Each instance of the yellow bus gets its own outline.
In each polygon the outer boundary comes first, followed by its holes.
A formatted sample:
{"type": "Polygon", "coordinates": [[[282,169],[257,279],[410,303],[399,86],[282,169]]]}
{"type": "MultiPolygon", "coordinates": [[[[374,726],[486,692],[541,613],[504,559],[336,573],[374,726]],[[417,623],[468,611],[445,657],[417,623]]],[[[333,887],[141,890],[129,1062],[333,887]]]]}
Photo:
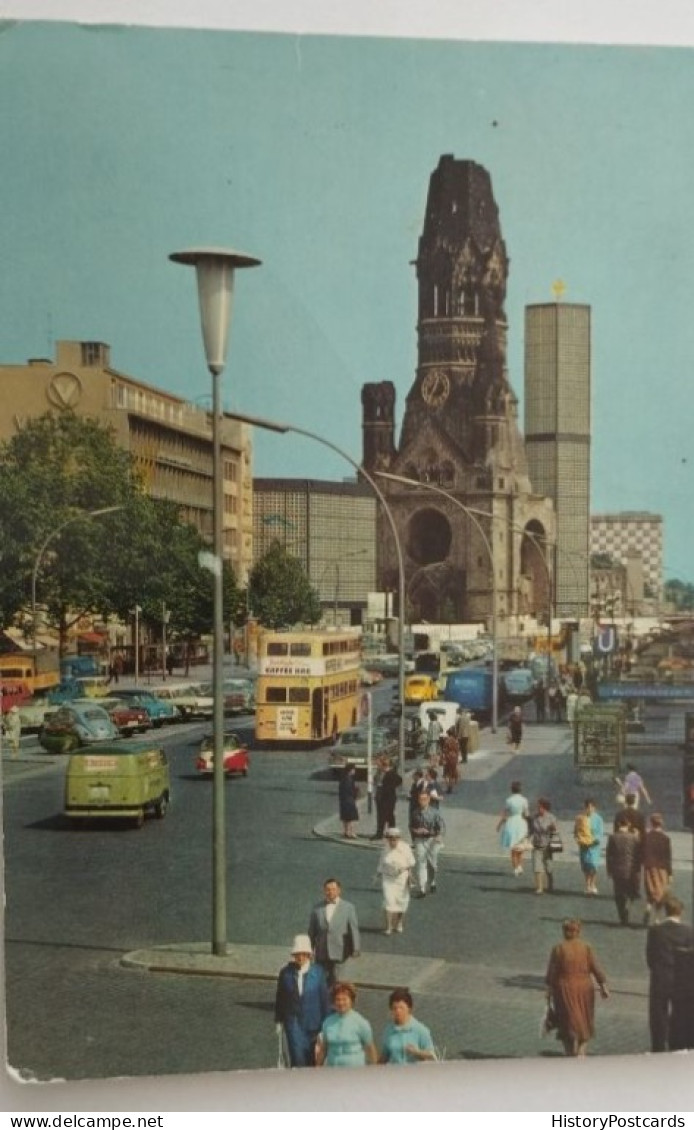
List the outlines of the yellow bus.
{"type": "Polygon", "coordinates": [[[361,630],[348,629],[261,632],[258,649],[258,676],[256,690],[256,739],[260,742],[288,744],[316,744],[335,737],[341,730],[356,723],[360,695],[359,672],[361,657],[361,630]]]}

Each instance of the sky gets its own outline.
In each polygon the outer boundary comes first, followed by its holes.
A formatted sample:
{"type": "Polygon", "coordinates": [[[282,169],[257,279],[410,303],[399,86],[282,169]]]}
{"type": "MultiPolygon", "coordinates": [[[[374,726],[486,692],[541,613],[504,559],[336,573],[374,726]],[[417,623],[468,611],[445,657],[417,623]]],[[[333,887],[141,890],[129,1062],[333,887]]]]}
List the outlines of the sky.
{"type": "MultiPolygon", "coordinates": [[[[523,306],[552,300],[552,283],[559,277],[566,283],[565,300],[590,304],[593,314],[592,511],[644,509],[664,515],[666,575],[694,579],[688,509],[694,469],[689,430],[693,401],[694,323],[690,310],[694,268],[694,118],[694,62],[691,48],[478,42],[28,23],[5,25],[0,38],[0,143],[3,163],[0,257],[13,268],[0,276],[0,363],[53,355],[57,338],[110,342],[113,367],[194,399],[210,393],[198,321],[193,271],[169,263],[168,252],[195,245],[231,246],[261,258],[261,268],[238,273],[223,399],[228,408],[284,420],[317,432],[360,458],[362,383],[390,379],[396,385],[398,422],[416,368],[416,255],[430,175],[443,152],[477,161],[489,169],[511,265],[507,300],[510,381],[523,404],[523,306]]],[[[343,478],[351,467],[310,440],[256,433],[255,474],[343,478]]]]}
{"type": "MultiPolygon", "coordinates": [[[[510,379],[522,400],[523,310],[525,303],[548,301],[557,276],[567,283],[566,300],[593,306],[593,510],[644,508],[664,514],[667,574],[692,578],[689,525],[692,337],[692,107],[694,10],[689,0],[571,0],[407,0],[360,0],[329,4],[322,0],[59,0],[0,0],[0,19],[82,20],[84,27],[0,24],[0,194],[0,364],[49,355],[60,337],[109,341],[114,367],[187,396],[204,397],[209,390],[199,331],[192,273],[168,262],[169,251],[202,243],[235,247],[260,257],[264,266],[239,276],[225,385],[226,404],[312,428],[360,457],[360,385],[388,378],[397,384],[399,420],[416,366],[414,257],[423,219],[429,177],[443,152],[480,162],[491,175],[511,264],[508,302],[510,379]],[[101,28],[126,23],[289,30],[289,35],[101,28]],[[381,40],[313,38],[340,31],[348,36],[379,35],[381,40]],[[636,47],[579,46],[620,40],[636,47]]],[[[544,1110],[665,1111],[691,1106],[691,1063],[676,1055],[591,1062],[590,1086],[575,1064],[540,1059],[442,1066],[387,1087],[380,1071],[354,1082],[251,1074],[133,1080],[43,1088],[13,1087],[4,1109],[282,1111],[284,1123],[307,1125],[307,1110],[544,1110]]],[[[256,474],[340,477],[351,470],[315,443],[268,434],[256,446],[256,474]]],[[[516,1114],[515,1125],[537,1125],[537,1116],[516,1114]]]]}

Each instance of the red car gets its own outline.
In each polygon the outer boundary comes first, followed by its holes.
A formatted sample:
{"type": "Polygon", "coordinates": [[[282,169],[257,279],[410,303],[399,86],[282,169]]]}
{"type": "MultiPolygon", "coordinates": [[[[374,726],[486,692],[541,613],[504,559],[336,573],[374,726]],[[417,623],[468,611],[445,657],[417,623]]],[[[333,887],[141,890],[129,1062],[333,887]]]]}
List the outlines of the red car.
{"type": "Polygon", "coordinates": [[[109,715],[115,727],[124,735],[146,732],[151,726],[151,719],[147,711],[142,707],[130,704],[121,699],[114,697],[104,697],[88,700],[92,705],[97,704],[105,709],[109,715]]]}
{"type": "MultiPolygon", "coordinates": [[[[247,749],[243,745],[235,732],[226,732],[223,741],[224,752],[223,769],[226,776],[237,774],[247,776],[250,765],[250,761],[247,749]]],[[[196,768],[201,775],[211,776],[213,772],[214,759],[213,754],[213,737],[210,733],[203,738],[196,760],[196,768]]]]}

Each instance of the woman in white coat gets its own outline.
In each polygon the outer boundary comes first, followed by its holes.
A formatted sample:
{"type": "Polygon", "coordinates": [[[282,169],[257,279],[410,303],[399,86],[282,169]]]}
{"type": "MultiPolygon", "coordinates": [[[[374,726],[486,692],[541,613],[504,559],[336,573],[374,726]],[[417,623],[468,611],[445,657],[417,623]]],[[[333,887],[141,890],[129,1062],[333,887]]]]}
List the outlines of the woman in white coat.
{"type": "Polygon", "coordinates": [[[402,933],[404,916],[408,908],[410,899],[410,875],[415,863],[414,855],[409,845],[402,840],[399,829],[392,827],[386,830],[386,841],[378,864],[377,873],[381,876],[386,924],[385,934],[389,936],[393,932],[402,933]]]}

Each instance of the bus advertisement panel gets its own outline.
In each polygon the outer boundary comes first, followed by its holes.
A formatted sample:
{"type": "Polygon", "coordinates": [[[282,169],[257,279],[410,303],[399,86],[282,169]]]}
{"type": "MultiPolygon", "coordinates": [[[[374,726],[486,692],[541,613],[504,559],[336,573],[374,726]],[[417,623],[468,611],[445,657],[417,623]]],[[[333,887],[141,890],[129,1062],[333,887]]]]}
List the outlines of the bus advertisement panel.
{"type": "Polygon", "coordinates": [[[333,739],[343,728],[356,724],[359,704],[359,671],[361,659],[361,633],[359,629],[335,629],[273,632],[261,631],[258,647],[258,676],[256,690],[256,738],[258,742],[310,745],[333,739]]]}

